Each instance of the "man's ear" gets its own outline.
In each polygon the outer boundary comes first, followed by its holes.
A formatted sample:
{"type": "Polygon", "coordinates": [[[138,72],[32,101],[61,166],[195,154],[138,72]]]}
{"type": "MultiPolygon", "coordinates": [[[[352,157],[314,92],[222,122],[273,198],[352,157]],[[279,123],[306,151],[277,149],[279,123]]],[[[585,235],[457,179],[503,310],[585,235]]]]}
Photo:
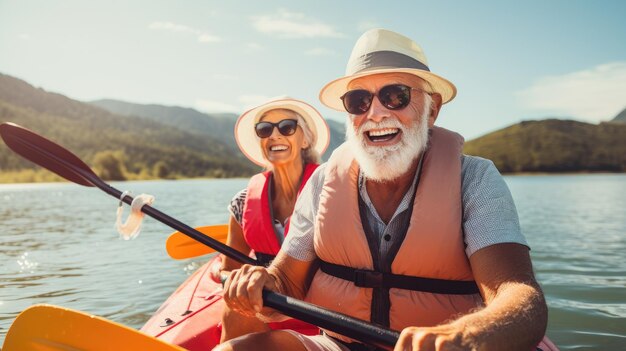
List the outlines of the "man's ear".
{"type": "Polygon", "coordinates": [[[432,128],[437,118],[442,105],[442,97],[440,94],[434,93],[432,95],[431,93],[432,102],[431,107],[429,113],[428,124],[429,128],[432,128]]]}

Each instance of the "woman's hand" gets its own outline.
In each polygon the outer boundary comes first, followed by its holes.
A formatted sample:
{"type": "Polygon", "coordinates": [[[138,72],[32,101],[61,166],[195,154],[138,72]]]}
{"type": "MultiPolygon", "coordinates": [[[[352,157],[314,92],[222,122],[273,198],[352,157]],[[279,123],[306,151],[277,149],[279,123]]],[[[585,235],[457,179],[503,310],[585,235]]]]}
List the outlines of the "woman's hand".
{"type": "Polygon", "coordinates": [[[273,291],[278,291],[274,277],[268,273],[267,269],[263,267],[250,265],[243,265],[241,269],[233,270],[229,277],[226,281],[224,287],[224,300],[229,307],[236,312],[249,317],[254,317],[257,313],[268,314],[272,314],[271,310],[263,311],[263,305],[262,292],[264,288],[273,291]]]}

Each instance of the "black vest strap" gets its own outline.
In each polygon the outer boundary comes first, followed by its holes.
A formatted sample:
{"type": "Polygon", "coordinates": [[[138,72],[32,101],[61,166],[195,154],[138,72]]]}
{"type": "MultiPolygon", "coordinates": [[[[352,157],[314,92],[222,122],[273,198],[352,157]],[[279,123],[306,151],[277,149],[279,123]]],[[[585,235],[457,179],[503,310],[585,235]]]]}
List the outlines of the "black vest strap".
{"type": "Polygon", "coordinates": [[[440,294],[468,295],[480,293],[475,281],[459,281],[417,277],[390,273],[383,273],[376,271],[355,269],[355,268],[329,263],[324,261],[320,261],[320,269],[325,273],[346,280],[353,282],[357,287],[376,288],[383,288],[387,289],[394,288],[440,294]]]}

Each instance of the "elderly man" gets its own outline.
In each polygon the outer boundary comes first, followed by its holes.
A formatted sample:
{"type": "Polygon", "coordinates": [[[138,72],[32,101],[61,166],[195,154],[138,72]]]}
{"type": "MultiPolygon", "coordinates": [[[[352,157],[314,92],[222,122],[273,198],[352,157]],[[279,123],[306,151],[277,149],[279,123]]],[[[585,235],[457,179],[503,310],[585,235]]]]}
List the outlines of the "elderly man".
{"type": "MultiPolygon", "coordinates": [[[[533,350],[543,338],[547,322],[547,309],[543,294],[534,277],[527,244],[520,231],[516,210],[507,186],[491,161],[462,154],[463,139],[460,135],[434,126],[442,105],[455,97],[456,89],[452,83],[430,71],[421,48],[409,38],[387,30],[376,29],[366,32],[357,42],[349,60],[346,76],[332,81],[321,90],[320,99],[328,107],[348,111],[347,140],[313,175],[300,196],[290,223],[290,233],[277,258],[269,268],[246,266],[232,274],[226,284],[225,300],[232,309],[244,315],[270,318],[276,314],[262,306],[261,289],[265,288],[308,301],[336,311],[402,331],[394,350],[533,350]]],[[[274,331],[269,333],[251,334],[222,345],[220,349],[309,350],[371,350],[375,348],[330,331],[309,338],[292,331],[274,331]]],[[[538,347],[545,351],[556,348],[545,338],[538,347]]]]}

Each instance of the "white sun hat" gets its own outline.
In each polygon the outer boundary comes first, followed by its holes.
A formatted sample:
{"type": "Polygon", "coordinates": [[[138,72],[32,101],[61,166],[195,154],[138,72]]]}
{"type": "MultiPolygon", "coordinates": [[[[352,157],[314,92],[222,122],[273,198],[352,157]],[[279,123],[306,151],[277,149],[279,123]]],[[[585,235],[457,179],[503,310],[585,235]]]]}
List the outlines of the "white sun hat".
{"type": "Polygon", "coordinates": [[[312,106],[305,102],[288,97],[283,96],[270,99],[269,101],[249,110],[245,112],[238,118],[234,131],[237,144],[246,157],[256,164],[265,167],[271,165],[265,158],[261,149],[260,140],[255,131],[255,125],[267,111],[278,109],[285,109],[293,111],[302,116],[313,136],[311,147],[322,155],[328,146],[330,141],[330,135],[329,128],[326,122],[319,112],[312,106]]]}
{"type": "Polygon", "coordinates": [[[383,73],[392,73],[396,72],[414,74],[429,83],[430,87],[429,92],[441,94],[443,103],[451,101],[456,95],[456,87],[449,81],[442,77],[430,72],[427,60],[421,47],[409,38],[398,33],[383,29],[373,29],[366,32],[357,40],[347,64],[345,76],[334,80],[324,86],[319,95],[320,102],[334,110],[345,111],[341,98],[348,90],[348,84],[354,79],[365,76],[383,73]]]}

